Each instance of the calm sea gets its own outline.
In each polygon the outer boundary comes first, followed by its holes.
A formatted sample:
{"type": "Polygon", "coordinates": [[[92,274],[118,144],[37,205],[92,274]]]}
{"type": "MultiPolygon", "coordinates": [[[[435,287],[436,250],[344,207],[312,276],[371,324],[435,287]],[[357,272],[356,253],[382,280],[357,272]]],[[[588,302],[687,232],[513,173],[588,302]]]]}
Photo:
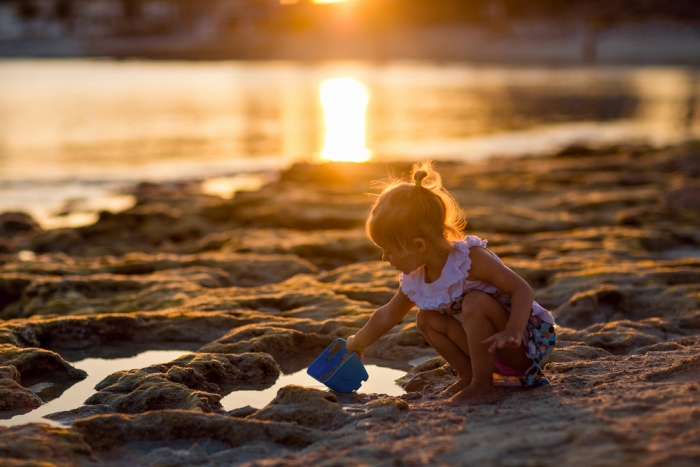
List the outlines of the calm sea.
{"type": "Polygon", "coordinates": [[[46,228],[92,222],[97,210],[127,208],[133,199],[118,192],[136,181],[203,180],[205,191],[228,196],[237,188],[252,188],[270,178],[270,174],[297,161],[418,159],[422,158],[472,160],[490,156],[548,152],[575,142],[609,143],[620,141],[638,141],[661,145],[700,136],[700,70],[668,67],[582,68],[539,68],[491,67],[421,62],[340,62],[318,63],[272,62],[172,62],[88,60],[0,60],[0,211],[21,210],[32,213],[46,228]]]}

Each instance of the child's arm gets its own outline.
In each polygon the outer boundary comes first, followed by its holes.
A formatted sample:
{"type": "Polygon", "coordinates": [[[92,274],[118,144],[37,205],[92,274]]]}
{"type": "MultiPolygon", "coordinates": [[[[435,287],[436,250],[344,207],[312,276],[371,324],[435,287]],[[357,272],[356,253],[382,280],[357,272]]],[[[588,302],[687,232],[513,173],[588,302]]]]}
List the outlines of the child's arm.
{"type": "Polygon", "coordinates": [[[413,308],[414,303],[399,289],[393,298],[385,305],[376,310],[362,329],[359,330],[356,335],[348,336],[346,350],[351,353],[356,350],[361,356],[365,349],[377,340],[401,321],[406,314],[413,308]]]}
{"type": "Polygon", "coordinates": [[[526,281],[510,269],[495,259],[491,253],[483,248],[471,248],[470,255],[472,262],[469,274],[469,280],[480,280],[493,285],[511,297],[511,307],[510,316],[505,328],[481,342],[485,344],[490,344],[489,353],[506,346],[517,347],[521,345],[521,338],[530,318],[534,293],[532,289],[526,281]]]}

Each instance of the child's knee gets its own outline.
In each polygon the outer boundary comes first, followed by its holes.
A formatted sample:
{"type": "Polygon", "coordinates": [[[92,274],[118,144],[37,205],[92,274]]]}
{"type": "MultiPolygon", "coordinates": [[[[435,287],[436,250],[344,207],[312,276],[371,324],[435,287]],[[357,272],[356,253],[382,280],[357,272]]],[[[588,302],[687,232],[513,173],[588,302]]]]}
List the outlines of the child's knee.
{"type": "Polygon", "coordinates": [[[462,303],[462,317],[466,320],[482,317],[488,313],[488,307],[494,306],[497,302],[492,296],[484,292],[478,291],[471,291],[464,296],[462,303]]]}
{"type": "Polygon", "coordinates": [[[434,312],[429,311],[431,310],[420,309],[416,316],[416,325],[421,332],[424,332],[430,328],[432,328],[430,324],[432,319],[432,315],[434,312]]]}

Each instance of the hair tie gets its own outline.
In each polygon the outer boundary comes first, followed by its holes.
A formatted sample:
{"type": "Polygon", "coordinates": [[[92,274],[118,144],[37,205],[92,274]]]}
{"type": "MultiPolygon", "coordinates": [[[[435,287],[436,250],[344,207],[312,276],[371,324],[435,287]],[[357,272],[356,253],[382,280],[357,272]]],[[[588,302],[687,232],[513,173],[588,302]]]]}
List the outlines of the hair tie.
{"type": "Polygon", "coordinates": [[[423,179],[427,177],[427,172],[423,170],[420,170],[416,171],[413,177],[414,177],[415,186],[418,187],[422,187],[422,183],[423,179]]]}

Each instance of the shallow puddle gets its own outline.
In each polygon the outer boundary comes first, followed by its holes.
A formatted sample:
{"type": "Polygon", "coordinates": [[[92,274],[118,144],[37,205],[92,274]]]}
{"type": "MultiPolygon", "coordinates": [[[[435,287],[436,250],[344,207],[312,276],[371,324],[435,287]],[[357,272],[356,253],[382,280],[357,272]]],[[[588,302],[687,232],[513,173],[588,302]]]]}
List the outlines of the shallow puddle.
{"type": "MultiPolygon", "coordinates": [[[[58,397],[27,413],[16,415],[10,419],[0,420],[0,425],[9,426],[31,423],[46,423],[57,426],[63,426],[59,423],[42,417],[52,413],[70,410],[80,407],[95,391],[94,387],[106,377],[118,371],[144,368],[156,364],[168,362],[191,352],[186,350],[148,350],[131,357],[110,359],[98,358],[88,358],[78,361],[72,362],[73,367],[87,371],[87,378],[74,384],[67,389],[58,397]]],[[[30,388],[43,398],[44,392],[52,390],[53,384],[49,383],[41,383],[34,385],[30,388]]]]}
{"type": "MultiPolygon", "coordinates": [[[[167,363],[193,351],[188,349],[168,350],[148,350],[122,358],[113,357],[124,353],[124,349],[101,349],[99,354],[109,358],[83,358],[79,353],[75,355],[64,355],[74,367],[87,371],[87,378],[74,384],[61,393],[61,387],[53,383],[41,382],[28,387],[44,400],[49,399],[43,406],[26,413],[20,413],[9,418],[0,420],[0,425],[11,426],[29,423],[45,423],[57,426],[62,426],[59,422],[46,419],[44,415],[75,409],[84,405],[84,401],[95,393],[95,386],[105,378],[115,372],[143,368],[156,364],[167,363]]],[[[293,384],[327,390],[326,386],[307,375],[305,367],[304,369],[288,374],[282,374],[272,387],[262,390],[249,390],[235,391],[222,398],[221,402],[225,410],[231,410],[249,405],[260,409],[274,399],[278,390],[286,385],[293,384]]],[[[394,380],[405,375],[405,371],[398,370],[367,363],[366,367],[369,377],[357,392],[384,394],[395,396],[403,394],[404,390],[395,384],[394,380]]],[[[11,416],[11,412],[4,415],[11,416]]]]}
{"type": "MultiPolygon", "coordinates": [[[[235,391],[222,398],[221,402],[225,410],[231,410],[247,406],[251,406],[255,408],[262,408],[275,398],[278,390],[283,387],[292,384],[324,390],[329,390],[326,386],[313,378],[306,373],[305,369],[289,374],[281,375],[273,386],[264,390],[255,390],[235,391]]],[[[398,396],[406,393],[403,389],[395,384],[394,380],[405,375],[405,371],[369,364],[365,364],[369,377],[356,392],[363,393],[385,394],[391,396],[398,396]]]]}

